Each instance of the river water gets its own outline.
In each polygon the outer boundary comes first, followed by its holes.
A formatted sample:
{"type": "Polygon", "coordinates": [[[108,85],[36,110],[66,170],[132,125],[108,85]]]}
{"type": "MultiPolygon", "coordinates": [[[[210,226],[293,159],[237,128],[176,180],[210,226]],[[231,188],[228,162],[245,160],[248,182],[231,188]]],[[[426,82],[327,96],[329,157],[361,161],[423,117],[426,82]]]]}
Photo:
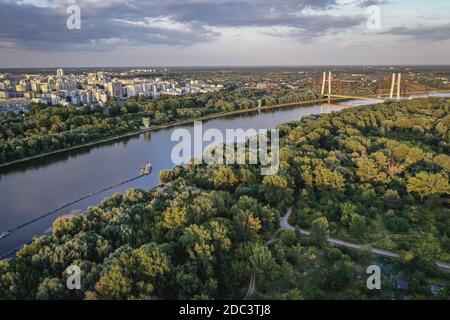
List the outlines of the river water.
{"type": "MultiPolygon", "coordinates": [[[[183,127],[193,134],[193,125],[184,125],[142,134],[108,143],[55,155],[13,166],[0,169],[0,232],[11,229],[23,223],[89,194],[137,176],[139,168],[148,161],[152,162],[153,172],[149,175],[112,189],[95,196],[85,199],[12,233],[9,237],[0,240],[0,255],[29,241],[35,235],[43,234],[58,216],[82,212],[89,206],[96,205],[116,192],[122,193],[128,188],[148,188],[159,183],[159,170],[172,168],[171,153],[177,142],[171,142],[172,131],[183,127]]],[[[214,127],[224,133],[226,129],[262,129],[275,128],[278,124],[299,119],[308,115],[333,112],[341,110],[340,106],[329,107],[325,104],[312,105],[270,110],[245,114],[203,122],[203,131],[214,127]]],[[[378,101],[361,100],[341,103],[353,106],[373,103],[378,101]]]]}

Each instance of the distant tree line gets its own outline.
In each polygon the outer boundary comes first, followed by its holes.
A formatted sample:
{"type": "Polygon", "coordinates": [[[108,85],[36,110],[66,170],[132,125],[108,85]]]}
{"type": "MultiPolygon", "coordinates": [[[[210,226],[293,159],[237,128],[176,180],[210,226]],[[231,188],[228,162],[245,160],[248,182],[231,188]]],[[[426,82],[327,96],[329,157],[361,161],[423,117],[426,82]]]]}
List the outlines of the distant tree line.
{"type": "Polygon", "coordinates": [[[160,99],[134,98],[122,105],[111,101],[106,108],[96,107],[51,106],[49,107],[32,103],[27,114],[10,118],[0,124],[0,164],[7,162],[80,145],[116,135],[138,130],[142,122],[142,116],[150,117],[150,125],[157,125],[185,119],[193,119],[219,112],[223,112],[253,108],[257,106],[257,100],[261,99],[265,105],[291,103],[314,99],[318,97],[313,94],[284,91],[277,92],[244,90],[240,91],[226,90],[221,92],[215,93],[179,96],[164,96],[160,99]]]}

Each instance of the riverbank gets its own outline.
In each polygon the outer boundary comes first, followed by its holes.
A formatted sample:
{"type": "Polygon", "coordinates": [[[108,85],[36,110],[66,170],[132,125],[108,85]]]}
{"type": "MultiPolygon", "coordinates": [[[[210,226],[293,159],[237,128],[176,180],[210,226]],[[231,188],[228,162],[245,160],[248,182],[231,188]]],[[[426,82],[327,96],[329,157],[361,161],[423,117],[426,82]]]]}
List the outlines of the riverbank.
{"type": "MultiPolygon", "coordinates": [[[[136,175],[136,171],[143,163],[152,162],[155,174],[161,170],[173,168],[170,139],[172,130],[158,130],[164,128],[179,126],[188,129],[192,128],[192,122],[199,119],[212,119],[204,123],[205,128],[215,128],[221,130],[242,128],[245,130],[250,127],[258,129],[265,128],[275,128],[277,125],[308,116],[337,111],[347,108],[340,103],[335,110],[330,104],[306,102],[291,104],[292,107],[281,108],[277,106],[266,107],[261,110],[280,109],[269,112],[260,112],[255,108],[214,114],[196,119],[188,119],[141,130],[126,135],[138,135],[142,132],[153,131],[151,134],[139,136],[133,139],[124,139],[99,147],[94,147],[83,150],[69,152],[42,160],[30,162],[4,171],[0,185],[0,193],[3,211],[0,217],[0,224],[6,229],[11,229],[28,221],[38,217],[44,212],[50,212],[54,208],[60,208],[63,204],[72,203],[73,199],[84,199],[79,202],[54,213],[55,217],[66,214],[74,210],[84,211],[87,207],[98,204],[106,197],[110,197],[116,192],[121,194],[130,188],[139,188],[146,189],[159,183],[158,174],[143,178],[110,190],[106,194],[95,195],[96,190],[100,190],[107,186],[115,186],[117,182],[126,180],[136,175]],[[86,194],[94,194],[92,197],[85,197],[86,194]]],[[[23,230],[14,233],[6,239],[0,241],[0,252],[6,252],[28,241],[32,236],[43,233],[53,222],[53,217],[46,216],[42,220],[28,226],[23,230]]],[[[355,100],[344,104],[352,104],[349,108],[374,102],[355,100]]],[[[103,140],[112,141],[121,137],[111,137],[103,140]]]]}
{"type": "MultiPolygon", "coordinates": [[[[401,93],[402,96],[407,96],[421,94],[433,94],[446,93],[450,93],[450,90],[434,90],[432,91],[417,91],[405,93],[401,93]]],[[[390,96],[390,93],[384,93],[380,94],[367,96],[372,98],[382,97],[386,97],[390,96]]]]}
{"type": "MultiPolygon", "coordinates": [[[[108,187],[107,187],[94,193],[89,194],[64,205],[59,208],[55,209],[29,221],[21,225],[6,231],[10,234],[24,227],[42,219],[53,214],[58,211],[82,200],[99,194],[116,187],[130,182],[138,179],[143,176],[138,176],[108,187]]],[[[7,252],[0,255],[0,261],[9,258],[14,258],[16,253],[23,248],[28,245],[32,243],[39,237],[53,234],[53,225],[46,230],[43,234],[39,236],[35,235],[32,239],[7,252]]],[[[159,183],[159,184],[149,188],[149,190],[159,189],[164,190],[164,184],[159,183]]],[[[70,213],[59,217],[70,217],[75,216],[78,214],[70,213]]]]}
{"type": "MultiPolygon", "coordinates": [[[[332,102],[350,100],[347,98],[332,98],[330,101],[327,97],[322,99],[319,99],[285,104],[281,104],[270,106],[266,106],[259,108],[242,109],[226,112],[221,112],[202,117],[176,121],[151,127],[104,138],[79,145],[36,155],[0,164],[0,169],[33,160],[40,159],[53,155],[59,154],[70,151],[94,146],[119,140],[124,138],[131,137],[144,133],[177,126],[189,124],[193,123],[195,121],[202,121],[221,118],[240,114],[275,109],[286,107],[299,106],[304,106],[317,103],[332,102]]],[[[432,91],[420,91],[407,93],[403,93],[402,96],[407,96],[421,94],[429,94],[450,93],[450,90],[436,90],[432,91]]],[[[386,94],[381,94],[369,96],[371,98],[376,99],[381,97],[390,96],[387,92],[386,94]]]]}
{"type": "MultiPolygon", "coordinates": [[[[74,150],[95,146],[138,135],[144,133],[173,127],[182,125],[191,124],[195,121],[203,121],[236,115],[239,114],[255,112],[294,106],[311,105],[311,104],[328,102],[328,98],[319,99],[285,104],[281,104],[270,106],[266,106],[259,108],[242,109],[226,112],[221,112],[197,118],[193,118],[172,122],[134,131],[97,140],[71,147],[40,154],[0,164],[0,169],[33,160],[40,159],[50,156],[67,152],[74,150]]],[[[334,98],[330,100],[331,102],[349,100],[345,98],[334,98]]]]}
{"type": "MultiPolygon", "coordinates": [[[[161,170],[171,169],[175,166],[171,156],[173,145],[171,138],[172,131],[177,128],[193,129],[193,123],[173,128],[153,131],[149,133],[100,145],[59,154],[13,166],[1,170],[0,195],[3,210],[0,215],[0,224],[4,230],[11,229],[65,204],[108,186],[116,185],[118,181],[123,181],[135,176],[138,169],[145,163],[152,162],[154,174],[118,187],[101,194],[86,198],[36,222],[31,224],[0,241],[0,253],[9,251],[25,243],[34,236],[41,234],[53,223],[54,218],[75,210],[83,211],[90,206],[94,206],[116,193],[123,194],[128,188],[137,188],[146,189],[159,183],[158,174],[161,170]]],[[[335,108],[324,103],[311,104],[305,101],[302,105],[276,109],[272,106],[265,112],[239,110],[231,116],[214,114],[215,119],[204,121],[204,128],[214,128],[224,132],[228,129],[259,129],[274,128],[278,125],[307,116],[346,109],[342,107],[335,108]]]]}

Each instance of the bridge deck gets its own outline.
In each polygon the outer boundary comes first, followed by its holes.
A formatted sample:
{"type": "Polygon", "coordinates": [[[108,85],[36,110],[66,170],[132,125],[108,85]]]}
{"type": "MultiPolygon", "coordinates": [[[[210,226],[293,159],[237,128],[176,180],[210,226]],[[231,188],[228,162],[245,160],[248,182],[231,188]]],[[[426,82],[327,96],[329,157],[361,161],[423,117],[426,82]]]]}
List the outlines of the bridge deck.
{"type": "Polygon", "coordinates": [[[328,98],[340,98],[356,100],[386,100],[383,98],[374,96],[370,97],[360,96],[354,96],[336,95],[332,94],[332,95],[325,94],[324,96],[328,98]]]}

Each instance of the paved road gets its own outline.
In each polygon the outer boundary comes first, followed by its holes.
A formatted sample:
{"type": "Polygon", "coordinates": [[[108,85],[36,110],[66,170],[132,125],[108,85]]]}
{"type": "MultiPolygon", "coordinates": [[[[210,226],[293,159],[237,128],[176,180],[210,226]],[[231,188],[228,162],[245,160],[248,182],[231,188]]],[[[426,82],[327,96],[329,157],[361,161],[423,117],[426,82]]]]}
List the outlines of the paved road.
{"type": "MultiPolygon", "coordinates": [[[[328,242],[334,245],[339,246],[345,247],[357,250],[368,250],[372,253],[377,255],[394,258],[400,258],[399,254],[394,252],[382,249],[374,248],[369,248],[363,245],[350,242],[331,237],[329,237],[328,242]]],[[[287,211],[285,216],[281,217],[280,222],[280,227],[265,243],[266,246],[271,244],[276,241],[279,234],[284,230],[294,230],[295,228],[290,225],[288,221],[292,213],[292,206],[287,211]]],[[[248,299],[249,297],[253,295],[256,290],[256,277],[254,272],[252,272],[248,289],[244,299],[248,299]]],[[[435,263],[440,269],[448,271],[450,270],[450,264],[443,262],[439,261],[435,263]]],[[[310,230],[300,229],[299,230],[302,235],[310,235],[310,230]]]]}
{"type": "Polygon", "coordinates": [[[254,272],[252,272],[251,275],[249,286],[246,294],[244,298],[244,299],[248,299],[249,297],[253,295],[256,290],[256,277],[254,272]]]}
{"type": "MultiPolygon", "coordinates": [[[[394,252],[382,249],[374,248],[367,248],[367,246],[346,241],[331,237],[329,237],[328,242],[335,245],[349,248],[359,250],[366,250],[368,249],[371,253],[382,256],[394,258],[400,258],[399,254],[394,252]]],[[[289,208],[285,216],[281,218],[280,223],[280,228],[283,230],[293,230],[294,228],[289,224],[288,220],[292,212],[292,208],[289,208]]],[[[443,262],[439,261],[435,264],[441,269],[446,270],[450,270],[450,264],[443,262]]],[[[310,231],[304,229],[300,229],[300,233],[304,235],[310,235],[310,231]]]]}
{"type": "MultiPolygon", "coordinates": [[[[253,295],[256,290],[256,277],[254,271],[252,271],[250,281],[246,295],[245,295],[244,299],[248,299],[249,297],[253,295]]],[[[282,230],[285,230],[281,227],[279,229],[273,233],[273,234],[265,243],[266,247],[267,246],[271,244],[276,241],[278,236],[282,230]]],[[[280,224],[281,225],[281,221],[280,224]]]]}

